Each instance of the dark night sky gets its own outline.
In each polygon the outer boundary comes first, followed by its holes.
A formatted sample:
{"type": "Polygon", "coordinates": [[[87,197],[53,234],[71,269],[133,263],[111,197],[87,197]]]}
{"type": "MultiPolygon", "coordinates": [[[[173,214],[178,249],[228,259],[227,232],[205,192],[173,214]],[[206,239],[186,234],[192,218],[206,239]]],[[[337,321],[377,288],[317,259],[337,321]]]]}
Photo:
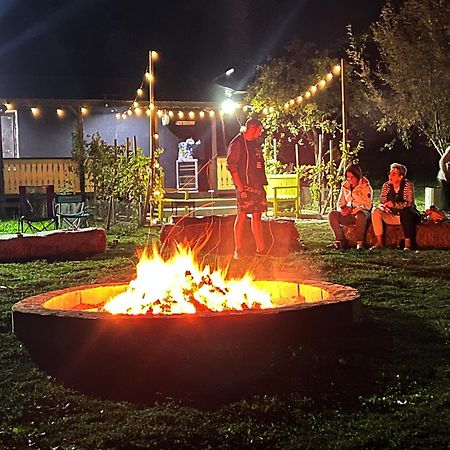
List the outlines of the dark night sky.
{"type": "Polygon", "coordinates": [[[356,31],[365,30],[377,17],[385,0],[163,0],[159,2],[151,0],[0,0],[0,28],[2,35],[0,47],[0,97],[57,98],[101,98],[132,99],[146,69],[149,49],[158,50],[160,58],[156,65],[156,83],[155,95],[157,100],[213,100],[213,79],[230,67],[236,67],[241,77],[253,75],[256,64],[264,62],[268,55],[274,56],[287,44],[296,38],[326,45],[345,35],[345,24],[352,23],[356,31]]]}

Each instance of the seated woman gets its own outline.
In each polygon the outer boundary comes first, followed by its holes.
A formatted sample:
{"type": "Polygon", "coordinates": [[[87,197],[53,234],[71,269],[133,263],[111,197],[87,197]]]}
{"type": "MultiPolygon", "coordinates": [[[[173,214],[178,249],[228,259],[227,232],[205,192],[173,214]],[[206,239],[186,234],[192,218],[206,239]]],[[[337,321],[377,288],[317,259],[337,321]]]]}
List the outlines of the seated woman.
{"type": "Polygon", "coordinates": [[[346,181],[342,184],[336,210],[330,211],[328,219],[335,236],[335,242],[331,245],[337,249],[344,249],[346,246],[342,225],[347,225],[356,224],[357,250],[364,249],[364,244],[367,220],[368,220],[372,206],[373,191],[368,180],[362,174],[361,168],[357,165],[351,164],[345,168],[346,181]]]}
{"type": "Polygon", "coordinates": [[[408,169],[403,165],[398,163],[394,163],[390,165],[389,180],[383,184],[381,191],[380,204],[372,213],[372,224],[376,239],[375,245],[371,249],[383,248],[383,223],[402,226],[405,237],[405,241],[404,250],[410,250],[414,243],[416,231],[416,226],[419,220],[420,215],[416,208],[414,201],[414,188],[413,183],[405,178],[408,169]]]}

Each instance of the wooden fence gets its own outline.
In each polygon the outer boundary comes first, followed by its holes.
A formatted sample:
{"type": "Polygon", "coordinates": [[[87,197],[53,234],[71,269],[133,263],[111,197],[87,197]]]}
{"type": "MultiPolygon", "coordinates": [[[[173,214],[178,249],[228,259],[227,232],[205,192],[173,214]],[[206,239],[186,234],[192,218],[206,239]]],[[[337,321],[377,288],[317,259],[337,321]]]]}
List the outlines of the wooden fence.
{"type": "MultiPolygon", "coordinates": [[[[20,185],[35,186],[54,185],[55,192],[80,192],[80,186],[79,176],[76,172],[76,164],[72,159],[68,158],[36,159],[21,158],[19,159],[3,159],[4,169],[5,194],[18,194],[20,185]]],[[[92,187],[90,183],[86,183],[86,191],[92,191],[92,187]]]]}

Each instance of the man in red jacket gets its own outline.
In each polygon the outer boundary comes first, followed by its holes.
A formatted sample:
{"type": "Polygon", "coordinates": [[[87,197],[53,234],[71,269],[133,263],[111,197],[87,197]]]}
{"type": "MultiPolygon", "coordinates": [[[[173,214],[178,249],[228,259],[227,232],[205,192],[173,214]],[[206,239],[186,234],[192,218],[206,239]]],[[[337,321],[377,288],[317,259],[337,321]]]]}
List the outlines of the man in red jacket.
{"type": "Polygon", "coordinates": [[[261,123],[258,119],[252,118],[247,120],[244,131],[235,136],[229,145],[227,159],[227,167],[232,177],[236,190],[238,212],[234,226],[235,249],[233,258],[237,260],[242,256],[242,236],[247,214],[251,214],[251,226],[257,249],[257,254],[265,254],[264,242],[261,219],[262,212],[267,211],[266,193],[264,187],[267,183],[264,161],[261,146],[258,139],[264,130],[261,123]]]}

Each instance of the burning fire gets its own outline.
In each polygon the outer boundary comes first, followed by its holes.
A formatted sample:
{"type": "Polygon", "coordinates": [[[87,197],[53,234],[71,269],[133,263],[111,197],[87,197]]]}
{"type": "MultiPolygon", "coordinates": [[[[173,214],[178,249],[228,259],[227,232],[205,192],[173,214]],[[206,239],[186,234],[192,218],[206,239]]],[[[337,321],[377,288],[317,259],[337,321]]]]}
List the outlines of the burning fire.
{"type": "Polygon", "coordinates": [[[248,273],[241,279],[225,280],[225,271],[219,270],[211,271],[208,265],[202,269],[197,262],[194,253],[187,247],[179,245],[174,256],[167,261],[163,260],[156,247],[153,247],[152,254],[147,251],[144,252],[137,266],[137,277],[131,281],[126,291],[111,299],[104,305],[104,309],[112,314],[128,314],[132,315],[145,314],[193,314],[197,312],[208,311],[242,310],[251,308],[262,309],[273,307],[269,294],[258,289],[253,282],[252,276],[248,273]]]}

